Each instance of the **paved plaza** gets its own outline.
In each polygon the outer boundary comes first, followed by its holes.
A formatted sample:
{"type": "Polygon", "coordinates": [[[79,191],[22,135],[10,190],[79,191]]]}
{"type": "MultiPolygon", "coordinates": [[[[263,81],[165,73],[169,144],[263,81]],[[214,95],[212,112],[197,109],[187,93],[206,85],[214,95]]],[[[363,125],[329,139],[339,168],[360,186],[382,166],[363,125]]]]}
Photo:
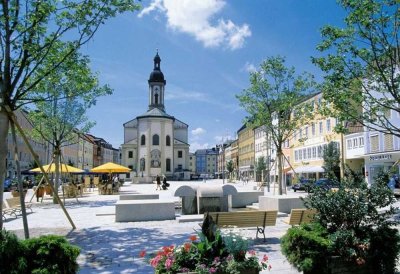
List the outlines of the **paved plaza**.
{"type": "MultiPolygon", "coordinates": [[[[119,223],[115,223],[115,202],[119,199],[118,195],[98,195],[97,191],[84,193],[83,197],[79,197],[78,201],[74,198],[66,199],[66,207],[77,228],[74,231],[59,206],[52,204],[50,196],[46,196],[43,203],[37,203],[34,197],[33,213],[28,213],[28,221],[30,229],[31,237],[46,234],[53,234],[64,235],[74,244],[78,245],[81,249],[81,253],[78,259],[80,267],[79,273],[155,273],[144,259],[138,257],[139,251],[144,250],[151,252],[164,246],[174,244],[182,244],[199,229],[199,221],[181,222],[177,220],[119,223]]],[[[271,273],[290,274],[299,272],[290,265],[281,253],[280,244],[280,239],[290,226],[282,222],[283,217],[279,217],[275,226],[266,228],[267,241],[265,242],[261,239],[255,239],[256,228],[240,229],[242,235],[251,239],[253,247],[261,258],[266,253],[269,257],[272,267],[271,271],[265,271],[261,273],[271,273]]],[[[196,185],[205,183],[201,181],[179,182],[172,181],[169,190],[155,191],[156,186],[151,184],[132,184],[128,182],[120,189],[120,193],[156,193],[160,195],[160,199],[172,199],[179,201],[178,197],[173,197],[175,190],[180,186],[185,184],[196,185]]],[[[16,232],[18,236],[23,237],[22,220],[20,215],[17,219],[11,218],[6,221],[4,225],[6,229],[16,232]]],[[[246,186],[239,182],[234,184],[238,191],[253,190],[255,183],[249,182],[246,186]]],[[[222,184],[222,180],[207,180],[206,184],[211,184],[215,185],[222,184]]],[[[304,192],[296,192],[288,191],[288,195],[305,195],[304,192]]],[[[32,190],[28,190],[27,201],[32,197],[32,190]]],[[[11,193],[5,193],[6,199],[11,193]]],[[[273,191],[267,195],[274,195],[273,191]]]]}

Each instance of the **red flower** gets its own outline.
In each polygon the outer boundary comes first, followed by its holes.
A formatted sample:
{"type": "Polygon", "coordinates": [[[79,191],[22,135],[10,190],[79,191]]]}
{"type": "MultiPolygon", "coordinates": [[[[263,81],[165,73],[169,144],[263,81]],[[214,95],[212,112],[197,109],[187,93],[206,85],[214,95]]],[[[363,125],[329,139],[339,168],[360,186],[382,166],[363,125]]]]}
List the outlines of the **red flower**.
{"type": "Polygon", "coordinates": [[[143,249],[141,252],[140,250],[139,257],[143,258],[144,256],[145,258],[146,253],[145,249],[144,251],[143,249]]]}
{"type": "Polygon", "coordinates": [[[196,235],[192,235],[188,238],[192,241],[196,241],[197,240],[197,236],[196,235]]]}
{"type": "Polygon", "coordinates": [[[185,251],[188,252],[189,252],[191,247],[191,243],[185,243],[184,246],[185,251]]]}
{"type": "Polygon", "coordinates": [[[268,256],[266,255],[264,255],[262,261],[264,262],[268,261],[268,256]]]}

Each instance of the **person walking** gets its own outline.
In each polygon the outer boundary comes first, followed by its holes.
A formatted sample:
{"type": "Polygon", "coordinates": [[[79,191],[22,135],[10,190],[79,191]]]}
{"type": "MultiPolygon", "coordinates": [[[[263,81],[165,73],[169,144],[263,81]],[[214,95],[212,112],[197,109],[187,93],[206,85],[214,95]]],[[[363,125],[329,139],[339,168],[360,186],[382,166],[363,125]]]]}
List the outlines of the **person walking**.
{"type": "Polygon", "coordinates": [[[156,190],[162,190],[161,185],[161,180],[159,175],[157,175],[156,180],[157,185],[156,190]]]}

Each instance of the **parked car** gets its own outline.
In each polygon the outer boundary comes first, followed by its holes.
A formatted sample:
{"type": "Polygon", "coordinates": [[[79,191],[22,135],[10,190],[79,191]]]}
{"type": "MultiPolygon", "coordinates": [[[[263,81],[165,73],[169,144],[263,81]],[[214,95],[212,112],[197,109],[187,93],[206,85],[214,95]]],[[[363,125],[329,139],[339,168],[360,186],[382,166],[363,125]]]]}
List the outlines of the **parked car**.
{"type": "Polygon", "coordinates": [[[298,183],[292,185],[292,189],[293,189],[295,193],[297,190],[301,190],[308,191],[310,187],[311,186],[313,181],[311,179],[301,178],[298,183]]]}
{"type": "Polygon", "coordinates": [[[323,188],[321,189],[329,190],[333,188],[338,188],[339,186],[340,185],[336,182],[328,178],[321,178],[317,180],[312,185],[310,189],[310,191],[315,188],[323,188]]]}

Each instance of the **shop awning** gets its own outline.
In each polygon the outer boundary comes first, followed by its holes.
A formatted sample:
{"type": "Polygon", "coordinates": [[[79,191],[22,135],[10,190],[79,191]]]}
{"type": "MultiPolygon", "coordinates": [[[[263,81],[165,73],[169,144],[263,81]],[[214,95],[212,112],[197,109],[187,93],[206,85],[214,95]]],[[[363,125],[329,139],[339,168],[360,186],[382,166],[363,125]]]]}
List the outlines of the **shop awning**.
{"type": "MultiPolygon", "coordinates": [[[[294,171],[297,173],[320,173],[325,172],[322,166],[302,166],[294,168],[294,171]]],[[[293,172],[293,170],[290,170],[286,173],[292,174],[293,172]]]]}

